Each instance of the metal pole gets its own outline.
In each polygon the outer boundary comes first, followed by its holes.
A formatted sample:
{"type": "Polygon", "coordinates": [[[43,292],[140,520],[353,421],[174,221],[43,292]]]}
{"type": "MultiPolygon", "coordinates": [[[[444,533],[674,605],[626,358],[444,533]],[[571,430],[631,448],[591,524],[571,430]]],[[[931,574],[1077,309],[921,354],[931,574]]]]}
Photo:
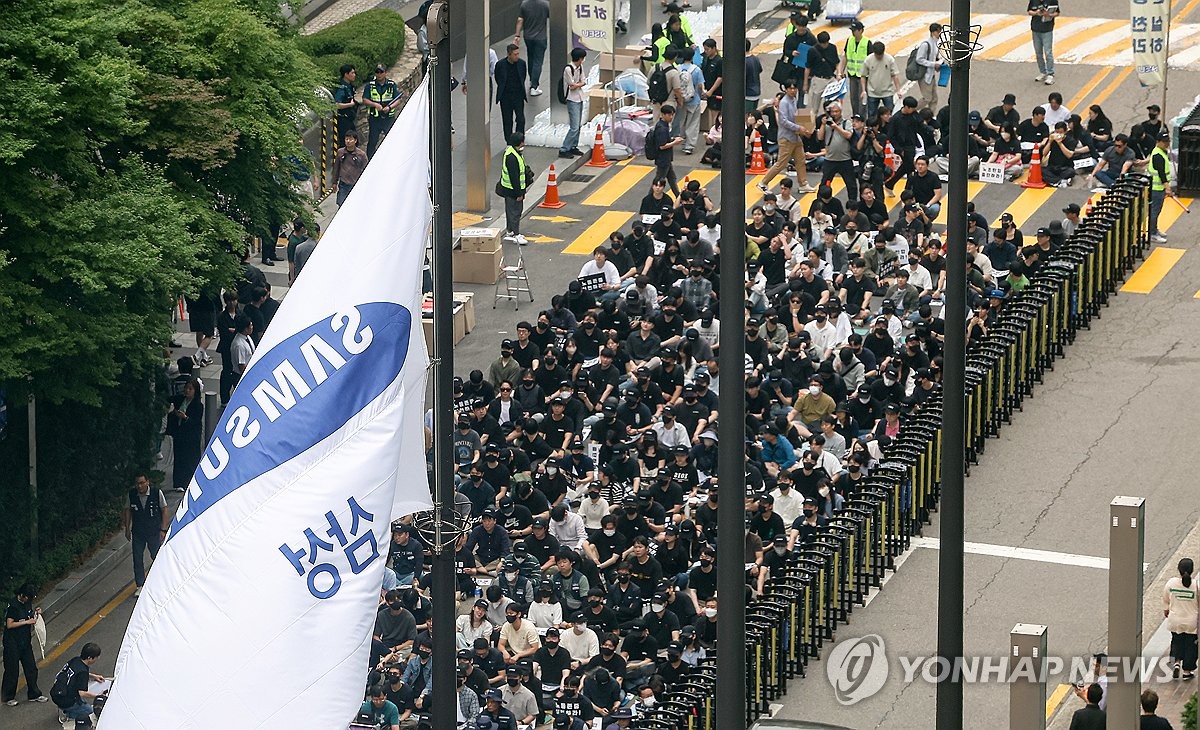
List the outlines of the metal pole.
{"type": "Polygon", "coordinates": [[[204,395],[204,441],[206,445],[211,440],[221,416],[224,408],[220,401],[219,394],[215,392],[206,392],[204,395]]]}
{"type": "MultiPolygon", "coordinates": [[[[966,49],[970,41],[971,0],[951,0],[951,24],[955,41],[953,55],[964,58],[946,59],[951,61],[949,179],[948,187],[947,276],[945,304],[942,315],[946,323],[944,345],[941,470],[942,477],[939,533],[940,537],[937,654],[953,668],[963,653],[964,555],[965,399],[966,240],[967,218],[967,156],[970,56],[966,49]]],[[[963,689],[958,672],[951,672],[950,677],[936,686],[936,730],[960,730],[963,726],[963,689]]]]}
{"type": "MultiPolygon", "coordinates": [[[[440,0],[430,7],[427,22],[431,53],[430,62],[431,165],[433,211],[432,245],[433,303],[433,393],[434,503],[442,511],[434,517],[446,524],[453,520],[452,428],[453,327],[452,238],[453,194],[452,190],[449,31],[449,1],[440,0]]],[[[453,628],[456,612],[454,548],[452,544],[445,549],[440,545],[433,546],[431,591],[433,630],[432,718],[435,730],[455,730],[457,714],[456,660],[453,628]]],[[[486,81],[487,60],[485,56],[474,72],[478,79],[486,81]]],[[[487,95],[487,85],[483,82],[476,93],[487,95]]]]}
{"type": "Polygon", "coordinates": [[[28,399],[28,451],[29,473],[30,523],[30,548],[33,559],[37,561],[39,554],[39,521],[38,498],[37,453],[36,402],[36,398],[32,389],[32,378],[29,381],[31,388],[28,399]]]}
{"type": "Polygon", "coordinates": [[[1047,627],[1043,625],[1018,624],[1010,631],[1010,673],[1016,673],[1010,680],[1009,725],[1010,730],[1046,730],[1046,704],[1047,662],[1046,658],[1047,642],[1047,627]],[[1031,679],[1027,679],[1029,670],[1036,673],[1031,679]]]}
{"type": "Polygon", "coordinates": [[[1167,87],[1169,71],[1169,52],[1170,48],[1169,41],[1169,35],[1171,27],[1171,20],[1173,13],[1173,4],[1172,0],[1167,0],[1168,6],[1165,24],[1164,43],[1164,54],[1162,92],[1161,112],[1164,128],[1167,128],[1168,113],[1167,100],[1167,87]]]}
{"type": "Polygon", "coordinates": [[[724,730],[740,730],[746,727],[745,586],[744,550],[745,418],[744,372],[745,339],[744,282],[745,141],[742,110],[745,82],[745,0],[727,0],[723,9],[723,110],[721,186],[721,251],[719,269],[722,296],[719,303],[719,313],[725,335],[719,354],[719,448],[718,481],[720,498],[718,511],[717,590],[718,596],[715,727],[724,730]]]}
{"type": "Polygon", "coordinates": [[[1140,497],[1118,496],[1110,504],[1110,524],[1108,602],[1108,654],[1112,661],[1108,677],[1106,711],[1113,728],[1135,727],[1140,710],[1141,676],[1137,670],[1143,647],[1143,621],[1144,571],[1145,499],[1140,497]]]}
{"type": "Polygon", "coordinates": [[[555,91],[558,87],[558,79],[562,76],[564,67],[568,61],[572,43],[569,16],[569,6],[567,0],[550,0],[550,17],[548,22],[549,40],[547,59],[542,68],[541,88],[548,101],[550,112],[550,120],[552,124],[565,124],[568,120],[566,105],[558,103],[555,91]]]}
{"type": "Polygon", "coordinates": [[[492,143],[490,127],[493,99],[493,84],[490,72],[489,50],[490,46],[490,0],[469,0],[465,5],[466,76],[461,82],[469,84],[465,95],[467,126],[466,132],[467,146],[467,211],[486,214],[492,205],[489,186],[492,143]]]}

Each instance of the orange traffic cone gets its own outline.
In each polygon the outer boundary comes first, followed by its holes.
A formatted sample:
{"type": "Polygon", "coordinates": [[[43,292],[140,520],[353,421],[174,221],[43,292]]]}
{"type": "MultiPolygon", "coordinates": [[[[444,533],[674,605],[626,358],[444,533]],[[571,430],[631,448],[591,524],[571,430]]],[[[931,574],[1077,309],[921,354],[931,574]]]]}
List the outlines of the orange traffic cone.
{"type": "Polygon", "coordinates": [[[756,175],[766,173],[768,168],[765,164],[765,157],[763,151],[759,133],[755,131],[752,148],[750,165],[747,170],[747,174],[756,175]]]}
{"type": "Polygon", "coordinates": [[[546,192],[543,201],[536,207],[548,209],[558,209],[567,205],[559,200],[556,172],[553,163],[550,164],[546,192]]]}
{"type": "Polygon", "coordinates": [[[884,156],[886,164],[893,170],[897,169],[900,163],[896,158],[896,155],[892,144],[889,140],[885,145],[884,156]]]}
{"type": "Polygon", "coordinates": [[[1087,200],[1084,211],[1084,218],[1088,217],[1092,214],[1093,206],[1093,198],[1090,194],[1087,200]]]}
{"type": "Polygon", "coordinates": [[[1021,186],[1027,188],[1044,188],[1048,185],[1043,181],[1040,156],[1040,146],[1035,146],[1032,153],[1031,165],[1027,179],[1020,183],[1021,186]]]}
{"type": "Polygon", "coordinates": [[[596,128],[596,134],[591,159],[583,166],[597,168],[606,168],[615,163],[606,159],[604,148],[602,127],[598,124],[596,128]]]}

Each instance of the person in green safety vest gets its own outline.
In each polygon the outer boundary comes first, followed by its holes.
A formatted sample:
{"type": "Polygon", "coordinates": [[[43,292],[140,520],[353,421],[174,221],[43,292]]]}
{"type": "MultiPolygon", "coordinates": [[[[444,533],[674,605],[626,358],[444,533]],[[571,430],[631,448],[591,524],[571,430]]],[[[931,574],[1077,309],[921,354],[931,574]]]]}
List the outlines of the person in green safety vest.
{"type": "Polygon", "coordinates": [[[520,223],[526,190],[533,182],[533,172],[526,164],[522,154],[525,144],[524,133],[514,132],[508,137],[508,145],[503,154],[502,159],[500,178],[496,186],[496,193],[504,199],[507,229],[504,239],[525,245],[529,242],[520,232],[520,223]]]}
{"type": "Polygon", "coordinates": [[[382,137],[386,136],[396,119],[401,101],[401,95],[397,84],[386,75],[386,65],[376,64],[374,78],[364,86],[362,94],[363,103],[368,109],[369,136],[366,152],[369,158],[373,158],[374,152],[382,137]]]}
{"type": "Polygon", "coordinates": [[[847,78],[849,83],[848,96],[852,103],[853,113],[865,117],[864,108],[863,64],[871,49],[871,40],[865,37],[865,28],[862,22],[856,19],[849,24],[852,35],[845,40],[839,73],[847,78]]]}
{"type": "Polygon", "coordinates": [[[1173,196],[1171,184],[1171,164],[1168,152],[1170,141],[1170,133],[1164,128],[1157,136],[1155,148],[1151,151],[1147,170],[1151,177],[1151,187],[1149,217],[1149,231],[1151,240],[1156,243],[1166,243],[1167,237],[1158,230],[1158,220],[1166,197],[1173,196]]]}

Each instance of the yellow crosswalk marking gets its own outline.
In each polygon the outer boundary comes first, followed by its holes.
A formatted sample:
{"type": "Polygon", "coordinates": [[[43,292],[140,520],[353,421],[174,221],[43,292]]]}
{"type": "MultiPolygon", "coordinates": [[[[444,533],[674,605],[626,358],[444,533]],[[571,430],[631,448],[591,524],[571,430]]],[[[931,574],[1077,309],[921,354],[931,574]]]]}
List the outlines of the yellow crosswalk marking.
{"type": "Polygon", "coordinates": [[[563,250],[563,253],[574,254],[590,255],[596,246],[605,243],[611,233],[624,227],[634,213],[626,211],[606,211],[577,238],[563,250]]]}
{"type": "Polygon", "coordinates": [[[1179,198],[1178,201],[1184,205],[1181,206],[1170,200],[1165,200],[1164,205],[1158,220],[1158,225],[1160,232],[1167,232],[1171,227],[1185,212],[1184,206],[1189,206],[1192,202],[1192,198],[1179,198]]]}
{"type": "Polygon", "coordinates": [[[1103,34],[1089,34],[1085,43],[1075,49],[1069,58],[1064,57],[1064,61],[1079,63],[1112,63],[1115,56],[1130,47],[1130,38],[1129,21],[1124,21],[1118,28],[1103,34]]]}
{"type": "MultiPolygon", "coordinates": [[[[973,200],[981,191],[987,187],[987,184],[976,181],[968,181],[967,186],[967,197],[968,201],[973,200]]],[[[937,217],[934,222],[937,225],[947,225],[948,219],[949,201],[948,196],[943,199],[941,209],[937,217]]]]}
{"type": "MultiPolygon", "coordinates": [[[[1015,224],[1019,229],[1043,205],[1047,202],[1057,189],[1049,186],[1041,189],[1035,188],[1023,189],[1017,199],[1004,211],[1012,215],[1015,224]]],[[[999,215],[993,223],[993,228],[999,225],[999,215]]]]}
{"type": "MultiPolygon", "coordinates": [[[[1096,72],[1093,76],[1065,105],[1073,111],[1079,109],[1081,110],[1089,94],[1093,92],[1113,71],[1114,67],[1110,66],[1106,66],[1096,72]]],[[[1081,118],[1087,116],[1080,111],[1081,118]]]]}
{"type": "MultiPolygon", "coordinates": [[[[1019,16],[1009,16],[1009,20],[1005,21],[1000,27],[989,28],[990,33],[1018,27],[1022,27],[1022,32],[1013,34],[1005,40],[999,43],[991,42],[987,35],[979,40],[985,45],[981,57],[990,60],[996,60],[1004,57],[1012,53],[1026,44],[1032,45],[1032,38],[1028,28],[1028,24],[1025,17],[1019,16]]],[[[1065,19],[1059,18],[1060,23],[1065,19]]]]}
{"type": "Polygon", "coordinates": [[[651,166],[630,164],[616,172],[583,202],[586,205],[610,207],[625,194],[634,188],[646,177],[653,173],[655,168],[651,166]]]}
{"type": "MultiPolygon", "coordinates": [[[[699,168],[688,173],[686,177],[690,180],[694,180],[699,182],[702,188],[706,187],[714,180],[719,177],[720,171],[716,169],[709,169],[699,168]]],[[[681,180],[681,189],[683,184],[681,180]]]]}
{"type": "Polygon", "coordinates": [[[745,187],[745,206],[747,211],[761,201],[763,192],[759,190],[757,186],[763,179],[763,175],[754,175],[747,183],[745,187]]]}
{"type": "Polygon", "coordinates": [[[1103,103],[1121,84],[1133,71],[1133,66],[1127,66],[1119,73],[1091,103],[1098,105],[1103,103]]]}
{"type": "Polygon", "coordinates": [[[1103,20],[1087,18],[1081,18],[1077,22],[1068,24],[1061,31],[1057,26],[1055,30],[1056,42],[1054,46],[1054,55],[1056,59],[1070,60],[1074,58],[1076,49],[1087,46],[1089,42],[1102,37],[1109,33],[1124,32],[1128,40],[1130,23],[1129,19],[1121,20],[1103,20]]]}
{"type": "Polygon", "coordinates": [[[1134,272],[1119,290],[1124,293],[1135,293],[1146,294],[1150,293],[1184,255],[1185,249],[1159,247],[1154,249],[1138,269],[1134,272]]]}

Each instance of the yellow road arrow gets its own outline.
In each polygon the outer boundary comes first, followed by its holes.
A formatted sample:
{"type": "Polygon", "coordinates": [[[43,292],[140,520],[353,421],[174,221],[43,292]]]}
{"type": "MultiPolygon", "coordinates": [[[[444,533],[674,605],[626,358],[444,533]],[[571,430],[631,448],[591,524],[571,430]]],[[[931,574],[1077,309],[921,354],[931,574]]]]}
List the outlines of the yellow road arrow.
{"type": "Polygon", "coordinates": [[[564,216],[531,216],[532,220],[544,221],[554,223],[576,223],[580,220],[564,216]]]}
{"type": "Polygon", "coordinates": [[[545,236],[535,235],[525,237],[530,241],[537,243],[553,243],[562,242],[562,239],[559,239],[545,236]]]}

